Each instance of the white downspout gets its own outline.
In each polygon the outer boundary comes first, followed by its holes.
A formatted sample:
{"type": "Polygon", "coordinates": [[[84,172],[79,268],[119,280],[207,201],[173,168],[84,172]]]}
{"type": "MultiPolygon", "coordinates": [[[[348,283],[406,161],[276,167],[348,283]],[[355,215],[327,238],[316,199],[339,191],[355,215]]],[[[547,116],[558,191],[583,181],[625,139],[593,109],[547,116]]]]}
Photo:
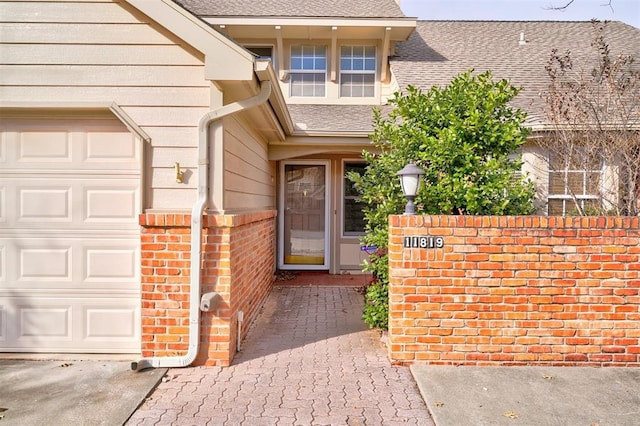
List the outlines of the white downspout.
{"type": "Polygon", "coordinates": [[[187,353],[181,356],[144,358],[130,364],[132,370],[142,370],[148,368],[177,367],[187,367],[195,360],[199,350],[200,292],[202,253],[202,217],[208,201],[209,187],[209,126],[214,122],[227,116],[259,105],[267,101],[271,93],[272,88],[270,80],[261,82],[260,93],[253,97],[229,104],[209,112],[202,117],[199,122],[198,163],[198,198],[192,209],[191,218],[191,240],[190,291],[189,344],[187,353]]]}

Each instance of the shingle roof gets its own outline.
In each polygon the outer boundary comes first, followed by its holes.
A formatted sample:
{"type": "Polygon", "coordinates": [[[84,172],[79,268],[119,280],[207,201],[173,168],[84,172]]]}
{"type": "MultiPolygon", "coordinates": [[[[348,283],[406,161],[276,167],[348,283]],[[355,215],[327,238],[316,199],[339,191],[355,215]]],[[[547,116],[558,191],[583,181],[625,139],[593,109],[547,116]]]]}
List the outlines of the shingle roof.
{"type": "Polygon", "coordinates": [[[209,16],[226,17],[316,17],[367,18],[396,18],[405,16],[394,0],[259,0],[173,0],[196,15],[203,17],[209,16]]]}
{"type": "Polygon", "coordinates": [[[288,106],[290,114],[296,130],[307,131],[350,132],[363,132],[370,133],[373,129],[373,105],[329,105],[307,104],[292,104],[288,106]]]}
{"type": "MultiPolygon", "coordinates": [[[[419,21],[414,33],[408,41],[397,45],[395,57],[391,61],[392,70],[401,88],[412,85],[425,90],[435,85],[444,86],[456,75],[471,68],[480,73],[488,70],[492,71],[494,79],[507,78],[513,86],[524,88],[514,101],[514,105],[524,109],[530,113],[530,119],[540,118],[542,103],[538,94],[548,86],[548,77],[545,66],[553,48],[557,48],[559,52],[571,51],[574,57],[584,57],[591,52],[590,45],[593,38],[593,24],[589,22],[549,22],[537,21],[515,22],[493,21],[419,21]],[[523,45],[518,44],[522,33],[527,42],[523,45]]],[[[614,57],[623,52],[640,58],[640,30],[620,22],[608,22],[605,38],[614,57]]]]}

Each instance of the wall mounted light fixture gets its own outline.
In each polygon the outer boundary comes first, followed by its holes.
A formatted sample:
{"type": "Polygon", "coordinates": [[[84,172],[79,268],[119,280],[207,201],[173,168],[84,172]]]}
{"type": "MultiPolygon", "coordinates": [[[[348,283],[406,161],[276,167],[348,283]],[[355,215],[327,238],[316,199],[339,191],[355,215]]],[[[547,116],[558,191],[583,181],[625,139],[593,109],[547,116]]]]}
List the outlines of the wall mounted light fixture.
{"type": "Polygon", "coordinates": [[[174,165],[175,173],[175,178],[177,183],[184,183],[184,171],[181,170],[180,165],[177,161],[174,165]]]}

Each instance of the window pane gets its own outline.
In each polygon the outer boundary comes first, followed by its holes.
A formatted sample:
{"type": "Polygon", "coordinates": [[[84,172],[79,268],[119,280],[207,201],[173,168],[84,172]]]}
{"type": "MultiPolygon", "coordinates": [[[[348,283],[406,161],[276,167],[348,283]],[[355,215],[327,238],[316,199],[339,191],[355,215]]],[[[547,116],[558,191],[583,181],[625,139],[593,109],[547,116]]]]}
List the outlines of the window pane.
{"type": "MultiPolygon", "coordinates": [[[[375,94],[374,76],[370,76],[371,82],[363,86],[363,91],[362,96],[365,97],[373,97],[375,94]]],[[[369,80],[366,77],[365,80],[369,80]]]]}
{"type": "Polygon", "coordinates": [[[341,53],[340,97],[371,97],[375,96],[375,73],[376,69],[375,46],[341,46],[341,53]]]}
{"type": "Polygon", "coordinates": [[[568,182],[567,183],[569,194],[582,195],[584,194],[584,172],[567,172],[567,178],[568,182]]]}
{"type": "Polygon", "coordinates": [[[565,194],[565,181],[563,172],[549,172],[549,194],[565,194]]]}
{"type": "Polygon", "coordinates": [[[302,69],[307,70],[313,70],[314,68],[314,58],[310,57],[304,57],[302,61],[302,69]]]}
{"type": "Polygon", "coordinates": [[[345,165],[345,173],[343,177],[344,192],[343,209],[343,229],[345,235],[361,235],[365,231],[364,204],[359,201],[359,194],[350,179],[347,178],[347,173],[354,172],[363,175],[366,167],[366,163],[349,163],[345,165]]]}
{"type": "Polygon", "coordinates": [[[375,58],[369,58],[365,60],[365,68],[363,69],[370,71],[375,71],[376,67],[376,63],[375,58]]]}
{"type": "Polygon", "coordinates": [[[290,84],[291,96],[302,96],[302,88],[303,86],[301,77],[303,76],[299,74],[291,74],[290,79],[290,84]]]}
{"type": "Polygon", "coordinates": [[[344,199],[344,231],[345,235],[353,234],[358,235],[363,234],[365,229],[365,224],[364,213],[362,209],[363,207],[362,203],[354,199],[344,199]]]}
{"type": "Polygon", "coordinates": [[[595,208],[601,208],[599,195],[602,176],[602,160],[597,158],[595,164],[589,165],[589,156],[585,155],[584,150],[577,148],[565,156],[555,155],[550,157],[549,186],[549,196],[562,197],[554,199],[548,201],[548,210],[549,214],[575,215],[581,213],[575,204],[577,202],[584,213],[589,214],[595,208]]]}
{"type": "Polygon", "coordinates": [[[548,201],[548,214],[552,216],[559,216],[564,215],[564,200],[557,200],[553,199],[548,201]]]}
{"type": "Polygon", "coordinates": [[[326,75],[326,46],[303,45],[301,46],[291,46],[291,56],[290,96],[325,97],[326,75]]]}

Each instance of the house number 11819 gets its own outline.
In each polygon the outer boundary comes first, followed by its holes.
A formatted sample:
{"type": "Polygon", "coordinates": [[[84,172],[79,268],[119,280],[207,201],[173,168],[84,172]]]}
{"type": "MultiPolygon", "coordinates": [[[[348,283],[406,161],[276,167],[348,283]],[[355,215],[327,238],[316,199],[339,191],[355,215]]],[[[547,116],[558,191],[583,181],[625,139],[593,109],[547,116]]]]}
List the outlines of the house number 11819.
{"type": "Polygon", "coordinates": [[[444,248],[444,237],[418,236],[411,236],[409,237],[404,237],[404,241],[403,248],[444,248]]]}

